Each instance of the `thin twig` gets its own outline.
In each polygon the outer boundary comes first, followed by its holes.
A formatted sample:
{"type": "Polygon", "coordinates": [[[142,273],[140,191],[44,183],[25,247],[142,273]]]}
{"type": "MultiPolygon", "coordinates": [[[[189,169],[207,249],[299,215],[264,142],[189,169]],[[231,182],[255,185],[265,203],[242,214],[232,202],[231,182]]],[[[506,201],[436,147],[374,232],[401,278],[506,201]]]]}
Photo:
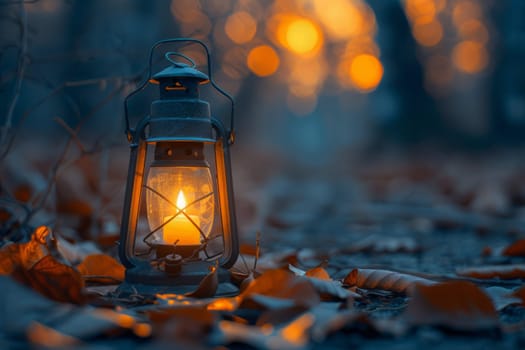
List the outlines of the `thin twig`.
{"type": "MultiPolygon", "coordinates": [[[[102,81],[114,80],[118,81],[123,79],[120,77],[106,77],[102,78],[90,79],[75,81],[69,81],[65,82],[58,86],[52,89],[47,95],[42,98],[23,113],[19,121],[19,125],[23,123],[31,113],[33,113],[36,109],[42,105],[51,97],[59,93],[63,92],[64,89],[70,87],[78,87],[92,85],[100,83],[102,81]]],[[[12,137],[9,138],[7,146],[5,147],[0,156],[0,161],[2,161],[7,155],[12,147],[13,143],[20,128],[13,129],[12,137]]],[[[125,83],[137,80],[137,78],[142,75],[142,73],[133,76],[123,80],[122,89],[125,83]]]]}
{"type": "Polygon", "coordinates": [[[19,4],[23,6],[25,4],[33,4],[41,0],[2,0],[4,1],[0,1],[0,6],[7,5],[14,5],[19,4]]]}
{"type": "Polygon", "coordinates": [[[53,120],[63,127],[68,133],[73,141],[76,143],[79,149],[82,153],[86,153],[86,149],[85,148],[82,144],[75,130],[71,129],[63,119],[59,117],[54,117],[53,120]]]}
{"type": "MultiPolygon", "coordinates": [[[[27,224],[35,214],[43,208],[58,178],[60,170],[65,169],[64,164],[63,164],[67,154],[73,141],[73,137],[70,134],[65,146],[64,147],[61,154],[58,158],[50,172],[48,184],[39,199],[38,203],[35,204],[34,209],[24,220],[22,224],[27,224]]],[[[81,126],[99,110],[103,107],[117,94],[126,86],[122,84],[117,88],[115,89],[101,101],[81,120],[73,131],[76,134],[80,130],[81,126]]],[[[85,154],[81,154],[82,157],[85,154]]]]}
{"type": "Polygon", "coordinates": [[[260,237],[261,235],[259,231],[257,231],[256,236],[256,248],[254,264],[253,269],[252,271],[254,272],[256,271],[257,263],[259,259],[260,255],[260,237]]]}
{"type": "Polygon", "coordinates": [[[27,55],[27,16],[24,4],[20,2],[21,39],[21,43],[18,58],[18,62],[16,78],[14,90],[12,99],[7,111],[5,123],[1,130],[0,139],[0,145],[2,148],[9,143],[8,139],[12,126],[13,114],[19,98],[20,94],[27,61],[26,57],[27,55]]]}

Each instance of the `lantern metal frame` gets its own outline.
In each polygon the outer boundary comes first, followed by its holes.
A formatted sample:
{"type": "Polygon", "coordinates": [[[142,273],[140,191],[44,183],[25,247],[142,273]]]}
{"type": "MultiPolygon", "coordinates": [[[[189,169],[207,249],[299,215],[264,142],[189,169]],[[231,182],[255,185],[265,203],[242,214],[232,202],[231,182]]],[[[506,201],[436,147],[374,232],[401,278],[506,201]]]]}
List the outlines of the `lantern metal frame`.
{"type": "MultiPolygon", "coordinates": [[[[230,154],[230,147],[235,141],[234,122],[234,110],[235,104],[232,96],[217,85],[213,78],[210,53],[208,48],[202,41],[191,38],[175,38],[158,41],[150,49],[147,79],[124,99],[124,107],[126,134],[131,150],[123,213],[119,246],[120,260],[126,268],[126,280],[119,288],[121,293],[133,292],[137,291],[147,294],[174,292],[178,293],[191,291],[209,271],[206,267],[210,267],[210,262],[204,261],[194,262],[176,261],[176,272],[170,274],[155,270],[148,261],[137,258],[134,252],[134,246],[136,238],[142,188],[144,186],[148,143],[168,141],[193,142],[214,145],[214,189],[217,193],[222,227],[223,253],[215,262],[220,283],[217,294],[233,294],[238,290],[228,282],[230,275],[227,270],[234,264],[239,254],[239,248],[233,190],[230,154]],[[187,129],[190,135],[186,137],[166,138],[161,136],[156,138],[146,138],[146,130],[152,120],[150,115],[144,116],[133,130],[130,125],[128,106],[129,100],[152,83],[152,70],[154,54],[159,47],[178,43],[196,44],[202,47],[206,55],[208,75],[195,69],[195,62],[189,57],[179,52],[168,51],[164,57],[185,75],[187,66],[192,79],[198,78],[202,84],[209,82],[218,93],[229,100],[231,107],[230,112],[229,129],[218,119],[211,115],[207,125],[199,125],[197,118],[188,118],[182,129],[187,129]],[[196,137],[203,128],[210,128],[210,137],[196,137]],[[191,67],[178,61],[172,60],[173,55],[191,62],[191,67]],[[192,137],[191,132],[197,130],[192,137]]],[[[163,78],[164,70],[154,76],[163,78]]]]}

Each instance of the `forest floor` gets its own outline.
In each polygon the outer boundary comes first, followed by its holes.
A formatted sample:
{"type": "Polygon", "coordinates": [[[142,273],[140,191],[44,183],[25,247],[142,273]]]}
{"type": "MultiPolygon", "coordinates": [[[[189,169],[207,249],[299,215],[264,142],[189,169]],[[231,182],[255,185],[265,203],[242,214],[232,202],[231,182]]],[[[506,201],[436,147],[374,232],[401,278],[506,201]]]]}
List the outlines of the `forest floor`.
{"type": "MultiPolygon", "coordinates": [[[[23,348],[30,343],[37,347],[119,348],[310,349],[375,349],[383,346],[396,349],[443,348],[525,348],[525,197],[525,164],[520,163],[523,152],[500,151],[492,154],[451,156],[437,153],[421,156],[384,155],[364,161],[349,161],[332,171],[287,167],[277,173],[280,165],[263,159],[252,167],[235,166],[236,190],[243,256],[233,270],[245,280],[239,297],[211,298],[206,291],[197,298],[171,295],[148,298],[138,295],[122,297],[113,293],[117,285],[96,286],[91,282],[86,289],[92,297],[81,306],[45,299],[7,279],[2,279],[2,297],[7,304],[0,318],[2,348],[23,348]],[[115,313],[101,317],[100,309],[115,313]]],[[[56,294],[42,292],[42,286],[59,289],[48,280],[37,285],[24,283],[56,301],[56,294]]],[[[115,248],[104,248],[99,245],[100,251],[115,257],[115,248]]]]}

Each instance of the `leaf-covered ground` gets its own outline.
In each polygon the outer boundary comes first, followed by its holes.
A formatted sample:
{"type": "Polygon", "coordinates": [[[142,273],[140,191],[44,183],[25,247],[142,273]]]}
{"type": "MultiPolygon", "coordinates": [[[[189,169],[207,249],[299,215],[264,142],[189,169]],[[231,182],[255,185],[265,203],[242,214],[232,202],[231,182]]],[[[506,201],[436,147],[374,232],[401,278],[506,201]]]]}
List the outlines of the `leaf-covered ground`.
{"type": "MultiPolygon", "coordinates": [[[[138,294],[122,296],[113,292],[123,277],[123,268],[115,258],[115,236],[105,215],[106,226],[87,225],[94,212],[81,208],[96,207],[99,194],[91,190],[82,197],[69,193],[57,196],[57,202],[68,200],[69,212],[58,205],[57,217],[63,220],[52,229],[39,228],[20,241],[16,223],[19,217],[13,206],[5,206],[2,224],[5,236],[0,253],[0,297],[3,303],[0,315],[0,348],[50,347],[179,348],[183,349],[232,348],[288,349],[405,348],[525,348],[525,226],[525,168],[518,153],[500,152],[493,154],[452,156],[435,153],[417,156],[386,155],[319,168],[288,166],[272,158],[244,162],[241,154],[235,168],[237,205],[242,237],[242,256],[231,272],[241,292],[235,297],[211,298],[217,282],[214,270],[191,296],[163,294],[151,297],[138,294]]],[[[75,179],[78,188],[88,191],[79,178],[75,179]]],[[[118,182],[118,178],[109,176],[106,181],[118,182]]]]}

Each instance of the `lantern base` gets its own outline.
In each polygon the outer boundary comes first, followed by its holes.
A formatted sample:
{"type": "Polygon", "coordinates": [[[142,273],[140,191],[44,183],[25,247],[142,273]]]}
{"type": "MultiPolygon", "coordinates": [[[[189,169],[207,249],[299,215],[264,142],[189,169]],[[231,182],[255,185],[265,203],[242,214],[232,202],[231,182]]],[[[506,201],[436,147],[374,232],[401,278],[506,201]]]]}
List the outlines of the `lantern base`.
{"type": "MultiPolygon", "coordinates": [[[[191,262],[193,263],[183,264],[179,273],[172,275],[166,273],[152,268],[149,264],[142,266],[136,266],[126,270],[125,281],[117,288],[117,293],[123,296],[135,294],[145,295],[166,294],[183,294],[190,293],[196,290],[201,282],[209,273],[209,267],[214,265],[207,262],[191,262]]],[[[237,295],[239,290],[230,280],[230,272],[223,268],[218,267],[216,272],[219,282],[215,296],[230,296],[237,295]]]]}

